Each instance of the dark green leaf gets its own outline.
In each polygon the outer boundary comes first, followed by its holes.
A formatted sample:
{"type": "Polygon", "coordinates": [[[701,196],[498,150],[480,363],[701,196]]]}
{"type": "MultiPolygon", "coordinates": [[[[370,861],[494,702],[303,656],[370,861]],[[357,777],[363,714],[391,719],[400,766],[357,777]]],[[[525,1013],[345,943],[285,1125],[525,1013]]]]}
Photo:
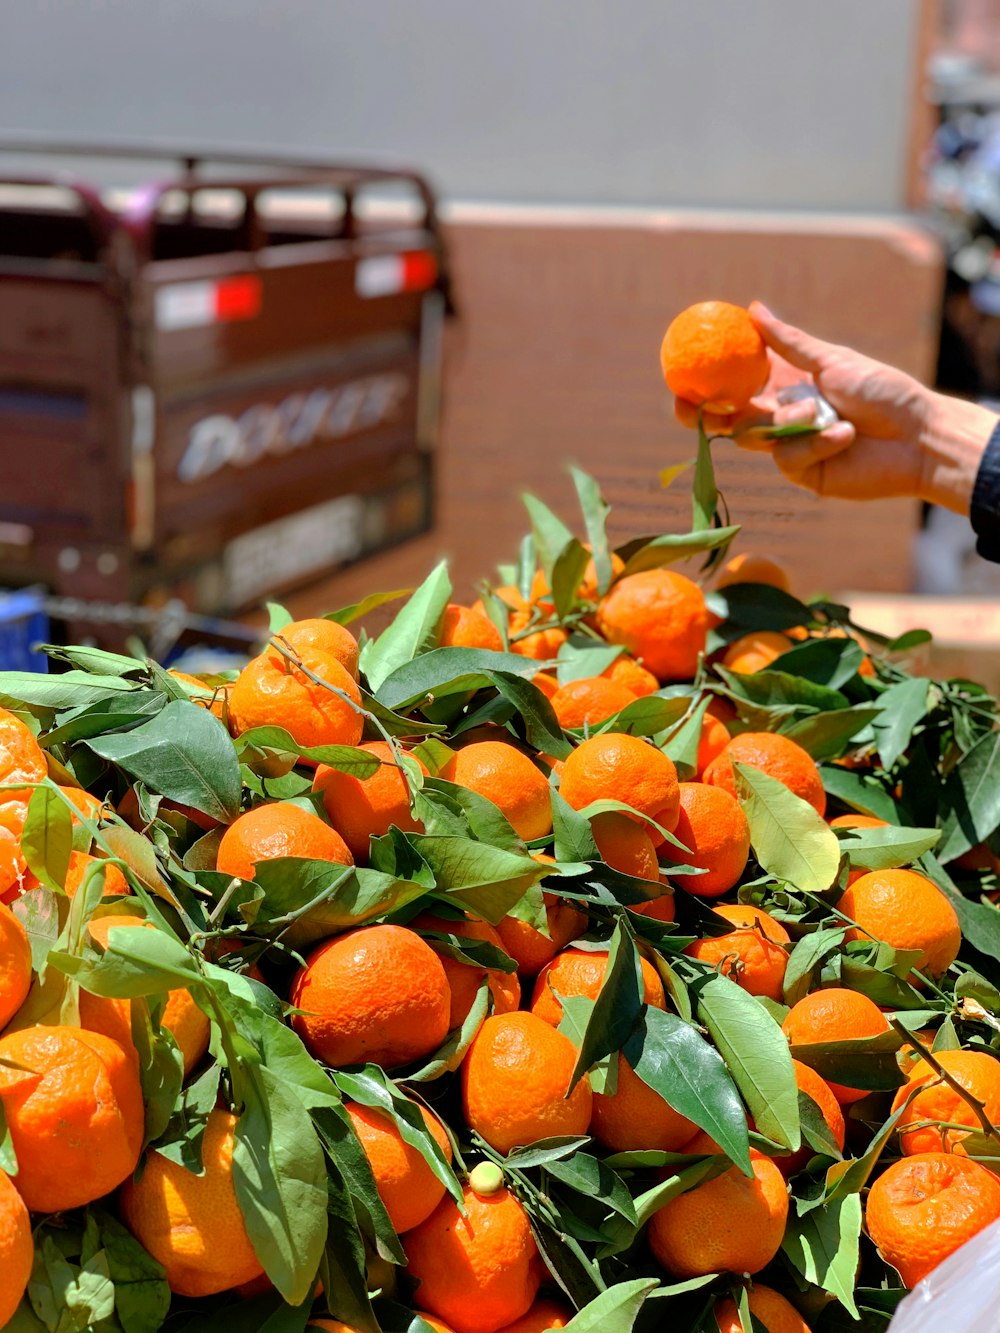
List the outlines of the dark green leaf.
{"type": "Polygon", "coordinates": [[[672,564],[726,545],[741,531],[737,525],[713,528],[705,528],[686,534],[667,534],[630,542],[618,552],[626,562],[622,577],[672,564]]]}
{"type": "Polygon", "coordinates": [[[885,820],[888,824],[899,824],[899,817],[893,800],[883,784],[869,774],[833,765],[824,765],[819,769],[826,792],[855,811],[885,820]]]}
{"type": "Polygon", "coordinates": [[[781,727],[781,732],[801,746],[816,760],[839,757],[849,741],[856,738],[879,714],[876,706],[860,705],[850,708],[843,708],[828,712],[822,712],[787,723],[781,727]]]}
{"type": "Polygon", "coordinates": [[[883,765],[887,769],[891,769],[906,750],[916,727],[923,719],[927,711],[930,681],[921,677],[912,677],[892,686],[881,694],[878,700],[880,715],[873,725],[879,754],[883,765]]]}
{"type": "Polygon", "coordinates": [[[781,654],[774,664],[775,668],[784,673],[800,676],[817,684],[838,691],[855,676],[864,659],[863,650],[855,640],[848,638],[819,638],[800,643],[781,654]]]}
{"type": "Polygon", "coordinates": [[[990,836],[1000,824],[1000,732],[991,732],[984,736],[950,773],[945,783],[941,807],[944,818],[942,842],[937,854],[944,863],[950,862],[990,836]]]}
{"type": "Polygon", "coordinates": [[[439,892],[496,926],[531,885],[545,876],[548,870],[526,854],[513,853],[464,837],[415,834],[408,836],[434,874],[439,892]]]}
{"type": "Polygon", "coordinates": [[[790,954],[784,977],[783,992],[785,1003],[791,1007],[805,996],[812,988],[816,971],[827,957],[837,951],[844,942],[845,928],[831,929],[821,929],[802,937],[794,946],[790,954]]]}
{"type": "Polygon", "coordinates": [[[779,631],[812,623],[812,613],[808,607],[780,589],[768,585],[744,583],[729,585],[713,594],[721,604],[721,613],[725,618],[724,624],[714,631],[709,644],[710,650],[718,639],[718,643],[729,643],[751,631],[772,630],[779,631]]]}
{"type": "MultiPolygon", "coordinates": [[[[452,587],[445,563],[440,563],[416,590],[389,625],[376,639],[367,641],[361,649],[360,665],[372,690],[379,692],[382,685],[392,673],[424,652],[433,645],[441,617],[452,595],[452,587]]],[[[393,703],[383,700],[391,708],[393,703]]]]}
{"type": "Polygon", "coordinates": [[[791,1046],[792,1057],[814,1069],[826,1080],[835,1082],[847,1087],[869,1090],[892,1090],[905,1083],[905,1077],[900,1071],[896,1056],[902,1042],[895,1032],[889,1031],[877,1036],[840,1041],[791,1046]]]}
{"type": "Polygon", "coordinates": [[[296,742],[285,729],[277,726],[255,728],[242,733],[234,742],[237,754],[245,758],[247,750],[267,751],[290,757],[302,756],[316,763],[320,763],[363,780],[373,775],[381,765],[377,756],[361,748],[343,745],[330,745],[315,747],[305,747],[296,742]]]}
{"type": "Polygon", "coordinates": [[[733,672],[719,665],[716,669],[731,693],[739,699],[745,699],[756,705],[770,707],[789,706],[824,712],[845,709],[848,705],[848,699],[838,691],[814,683],[800,676],[788,674],[774,668],[747,673],[733,672]]]}
{"type": "Polygon", "coordinates": [[[116,1218],[103,1211],[96,1214],[110,1278],[114,1285],[115,1310],[124,1333],[148,1333],[159,1328],[167,1316],[171,1298],[163,1267],[144,1249],[116,1218]]]}
{"type": "Polygon", "coordinates": [[[570,1091],[587,1071],[607,1056],[622,1049],[626,1044],[643,1009],[643,991],[638,948],[624,920],[619,918],[609,943],[608,962],[603,981],[580,1044],[578,1057],[570,1083],[570,1091]]]}

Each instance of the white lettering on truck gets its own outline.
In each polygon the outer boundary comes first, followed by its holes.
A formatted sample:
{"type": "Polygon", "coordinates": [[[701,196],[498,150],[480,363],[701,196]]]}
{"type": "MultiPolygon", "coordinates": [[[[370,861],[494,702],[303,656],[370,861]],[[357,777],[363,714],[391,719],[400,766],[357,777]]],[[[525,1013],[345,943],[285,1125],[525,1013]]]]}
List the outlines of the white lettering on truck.
{"type": "Polygon", "coordinates": [[[191,427],[188,443],[178,465],[178,477],[187,484],[201,481],[228,465],[247,468],[267,456],[281,456],[324,439],[337,439],[384,424],[395,417],[410,388],[409,378],[400,372],[372,376],[335,387],[295,392],[276,404],[254,404],[236,417],[218,413],[201,419],[191,427]]]}

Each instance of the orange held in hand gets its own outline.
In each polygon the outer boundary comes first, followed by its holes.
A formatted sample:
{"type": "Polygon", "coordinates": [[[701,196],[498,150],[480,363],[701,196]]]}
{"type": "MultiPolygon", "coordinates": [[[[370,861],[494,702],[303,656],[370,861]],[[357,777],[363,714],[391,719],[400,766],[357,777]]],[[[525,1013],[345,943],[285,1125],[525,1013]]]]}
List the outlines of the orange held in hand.
{"type": "Polygon", "coordinates": [[[953,1252],[1000,1216],[1000,1179],[972,1159],[949,1153],[928,1152],[896,1161],[872,1184],[867,1201],[865,1220],[868,1233],[886,1261],[896,1268],[908,1289],[913,1287],[953,1252]]]}
{"type": "Polygon", "coordinates": [[[705,650],[708,626],[708,612],[701,589],[684,575],[665,569],[654,569],[622,577],[600,603],[597,612],[597,627],[611,644],[621,644],[663,683],[692,680],[697,669],[699,657],[705,650]]]}
{"type": "Polygon", "coordinates": [[[416,1300],[420,1307],[442,1317],[459,1333],[493,1333],[528,1312],[535,1298],[541,1278],[537,1247],[525,1209],[505,1187],[486,1196],[477,1195],[469,1184],[463,1192],[464,1217],[453,1199],[446,1196],[427,1220],[407,1234],[405,1245],[409,1274],[418,1281],[416,1300]]]}
{"type": "Polygon", "coordinates": [[[669,389],[678,397],[716,413],[730,413],[745,407],[767,382],[770,364],[765,343],[745,308],[719,301],[706,301],[688,307],[671,322],[662,341],[660,356],[663,373],[669,389]]]}

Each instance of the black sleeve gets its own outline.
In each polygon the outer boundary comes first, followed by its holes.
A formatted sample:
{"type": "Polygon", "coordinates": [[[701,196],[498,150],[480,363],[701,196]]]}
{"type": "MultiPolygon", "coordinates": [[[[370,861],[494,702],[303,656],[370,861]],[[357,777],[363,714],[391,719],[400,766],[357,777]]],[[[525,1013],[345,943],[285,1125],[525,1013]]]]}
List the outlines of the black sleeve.
{"type": "Polygon", "coordinates": [[[1000,563],[1000,422],[998,422],[990,437],[980,463],[973,491],[970,516],[973,529],[977,536],[977,554],[993,563],[1000,563]]]}

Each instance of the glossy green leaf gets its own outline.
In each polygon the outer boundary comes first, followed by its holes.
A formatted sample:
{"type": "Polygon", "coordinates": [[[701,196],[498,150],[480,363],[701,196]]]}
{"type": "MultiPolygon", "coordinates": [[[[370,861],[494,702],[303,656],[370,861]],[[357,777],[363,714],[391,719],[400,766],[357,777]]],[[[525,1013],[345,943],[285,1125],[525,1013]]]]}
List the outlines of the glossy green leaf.
{"type": "Polygon", "coordinates": [[[654,1278],[633,1280],[614,1285],[601,1293],[574,1316],[565,1327],[564,1333],[607,1333],[613,1329],[615,1333],[631,1333],[647,1297],[659,1286],[659,1280],[654,1278]]]}
{"type": "Polygon", "coordinates": [[[878,700],[880,714],[873,724],[878,752],[885,769],[891,769],[909,746],[915,729],[927,713],[930,681],[921,677],[913,677],[899,682],[882,693],[878,700]]]}
{"type": "Polygon", "coordinates": [[[853,867],[878,870],[910,865],[936,846],[942,835],[939,829],[920,829],[896,827],[881,828],[841,828],[834,831],[842,852],[847,854],[853,867]]]}
{"type": "Polygon", "coordinates": [[[816,760],[839,757],[848,746],[848,742],[856,739],[879,714],[877,707],[866,705],[861,705],[850,708],[842,708],[797,719],[781,726],[780,730],[803,748],[816,760]]]}
{"type": "Polygon", "coordinates": [[[579,499],[591,557],[594,562],[598,595],[602,596],[609,588],[613,576],[613,570],[606,528],[610,507],[604,498],[595,479],[577,467],[571,466],[569,470],[579,499]]]}
{"type": "Polygon", "coordinates": [[[441,617],[452,595],[452,587],[446,565],[442,562],[437,566],[412,595],[387,628],[376,638],[365,643],[360,652],[360,666],[372,690],[378,692],[385,681],[396,669],[411,661],[433,645],[441,617]]]}
{"type": "Polygon", "coordinates": [[[882,819],[891,824],[899,824],[899,818],[894,801],[883,783],[870,774],[833,765],[822,765],[819,771],[827,794],[858,812],[882,819]]]}
{"type": "Polygon", "coordinates": [[[784,784],[755,768],[737,763],[734,767],[737,793],[749,823],[752,848],[760,865],[771,874],[805,891],[822,892],[832,884],[837,874],[840,856],[839,845],[835,834],[811,805],[790,791],[784,784]]]}
{"type": "Polygon", "coordinates": [[[782,1250],[789,1262],[806,1280],[819,1286],[837,1299],[852,1316],[858,1317],[854,1296],[855,1275],[858,1269],[862,1215],[861,1199],[857,1194],[851,1194],[801,1216],[790,1210],[782,1250]]]}
{"type": "Polygon", "coordinates": [[[877,1036],[840,1041],[795,1045],[791,1047],[791,1056],[817,1071],[825,1080],[860,1089],[889,1091],[901,1086],[906,1080],[899,1068],[895,1055],[902,1044],[901,1038],[891,1030],[877,1036]]]}
{"type": "Polygon", "coordinates": [[[626,561],[622,577],[666,566],[728,545],[740,530],[737,525],[713,528],[704,528],[684,534],[667,534],[654,537],[638,539],[619,549],[618,554],[626,561]]]}
{"type": "Polygon", "coordinates": [[[1000,732],[991,732],[984,736],[950,773],[945,783],[942,805],[943,821],[943,836],[937,855],[946,864],[990,836],[1000,824],[1000,732]]]}
{"type": "Polygon", "coordinates": [[[356,603],[349,605],[327,614],[325,618],[340,624],[346,626],[365,616],[374,610],[390,602],[411,596],[415,590],[411,588],[371,594],[356,603]]]}
{"type": "Polygon", "coordinates": [[[836,690],[840,689],[856,676],[864,658],[863,650],[855,640],[848,638],[817,638],[795,645],[779,656],[774,663],[775,669],[787,674],[800,676],[817,684],[836,690]]]}

